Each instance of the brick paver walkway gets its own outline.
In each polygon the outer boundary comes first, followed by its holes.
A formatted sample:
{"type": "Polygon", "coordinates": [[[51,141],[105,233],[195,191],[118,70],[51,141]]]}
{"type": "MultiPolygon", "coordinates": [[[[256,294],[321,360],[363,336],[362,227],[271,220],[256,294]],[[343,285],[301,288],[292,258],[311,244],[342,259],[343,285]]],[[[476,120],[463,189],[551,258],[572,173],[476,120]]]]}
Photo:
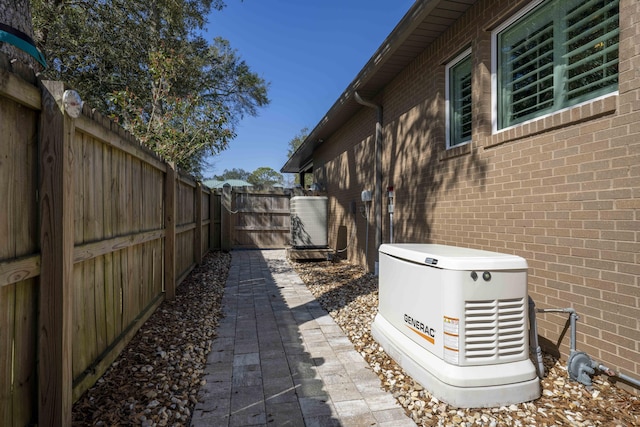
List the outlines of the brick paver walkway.
{"type": "Polygon", "coordinates": [[[206,367],[206,383],[200,391],[200,402],[196,405],[191,422],[192,427],[215,426],[388,426],[399,427],[415,425],[391,396],[380,388],[379,380],[330,316],[318,303],[286,260],[284,250],[233,251],[231,268],[223,300],[223,316],[206,367]]]}

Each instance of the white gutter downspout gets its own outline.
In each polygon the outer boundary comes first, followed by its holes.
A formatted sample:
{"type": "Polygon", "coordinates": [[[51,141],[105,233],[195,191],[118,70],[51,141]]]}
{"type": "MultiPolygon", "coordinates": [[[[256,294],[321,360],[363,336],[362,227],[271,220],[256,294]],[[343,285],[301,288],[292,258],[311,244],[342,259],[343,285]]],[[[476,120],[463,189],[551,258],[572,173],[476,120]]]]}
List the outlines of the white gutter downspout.
{"type": "Polygon", "coordinates": [[[355,100],[360,104],[377,110],[377,115],[375,135],[374,145],[375,155],[375,187],[374,194],[375,216],[375,223],[376,229],[375,240],[376,252],[375,273],[378,274],[378,250],[382,242],[382,183],[382,154],[381,150],[382,140],[382,125],[383,115],[382,106],[363,99],[356,90],[354,93],[355,100]]]}

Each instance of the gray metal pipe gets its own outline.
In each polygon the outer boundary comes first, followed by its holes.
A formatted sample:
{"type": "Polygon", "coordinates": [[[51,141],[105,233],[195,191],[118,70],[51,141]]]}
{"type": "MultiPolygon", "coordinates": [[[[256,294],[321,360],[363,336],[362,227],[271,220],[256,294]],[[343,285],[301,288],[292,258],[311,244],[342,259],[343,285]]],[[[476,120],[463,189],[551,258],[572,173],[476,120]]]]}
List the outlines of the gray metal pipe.
{"type": "Polygon", "coordinates": [[[547,309],[537,309],[536,311],[540,313],[570,313],[570,355],[576,352],[576,323],[578,316],[576,312],[573,308],[549,308],[547,309]]]}
{"type": "Polygon", "coordinates": [[[536,311],[540,313],[570,313],[571,342],[570,347],[570,355],[568,362],[567,371],[572,378],[590,387],[591,383],[589,376],[593,374],[595,368],[610,376],[615,376],[635,386],[640,388],[640,381],[637,379],[613,370],[602,364],[591,359],[586,353],[576,351],[576,324],[578,317],[576,311],[572,308],[551,308],[547,309],[537,309],[536,311]]]}
{"type": "Polygon", "coordinates": [[[375,222],[376,232],[375,236],[376,256],[376,266],[378,261],[378,250],[382,242],[382,153],[381,149],[382,141],[382,129],[383,113],[382,106],[362,98],[357,91],[353,93],[355,100],[360,104],[376,110],[377,114],[374,143],[375,157],[375,186],[374,193],[375,215],[375,222]]]}
{"type": "Polygon", "coordinates": [[[602,364],[597,364],[597,368],[601,371],[605,372],[607,375],[612,376],[616,376],[623,380],[632,384],[639,388],[640,388],[640,380],[631,377],[622,373],[614,371],[611,369],[602,364]]]}
{"type": "Polygon", "coordinates": [[[542,354],[541,348],[539,345],[535,303],[529,295],[528,299],[529,303],[529,343],[530,349],[535,356],[536,362],[536,370],[539,378],[541,379],[545,376],[545,371],[542,354]]]}

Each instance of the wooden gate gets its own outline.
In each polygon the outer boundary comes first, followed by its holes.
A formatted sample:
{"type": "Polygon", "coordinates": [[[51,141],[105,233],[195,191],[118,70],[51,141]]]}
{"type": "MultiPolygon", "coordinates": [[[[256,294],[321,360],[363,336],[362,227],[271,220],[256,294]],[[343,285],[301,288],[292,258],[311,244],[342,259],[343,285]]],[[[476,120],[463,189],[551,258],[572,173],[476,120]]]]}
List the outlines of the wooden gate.
{"type": "Polygon", "coordinates": [[[290,244],[290,192],[282,189],[271,189],[265,190],[250,188],[234,188],[222,191],[221,203],[222,225],[222,246],[226,249],[239,249],[256,248],[267,249],[284,248],[290,244]]]}

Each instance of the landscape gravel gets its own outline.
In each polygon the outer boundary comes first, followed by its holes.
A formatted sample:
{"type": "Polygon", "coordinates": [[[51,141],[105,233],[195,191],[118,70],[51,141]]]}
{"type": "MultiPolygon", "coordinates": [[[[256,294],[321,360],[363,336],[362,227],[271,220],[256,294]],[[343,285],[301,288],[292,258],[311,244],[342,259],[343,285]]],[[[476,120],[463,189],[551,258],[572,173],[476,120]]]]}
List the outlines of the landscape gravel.
{"type": "MultiPolygon", "coordinates": [[[[221,313],[221,301],[232,255],[218,252],[208,254],[179,287],[174,301],[165,301],[143,326],[100,380],[73,405],[73,426],[96,425],[188,426],[200,387],[204,384],[204,369],[221,313]]],[[[640,426],[640,398],[616,386],[607,377],[595,376],[592,389],[569,380],[563,362],[545,354],[544,359],[547,374],[542,381],[543,395],[534,402],[489,409],[456,409],[434,398],[398,366],[371,337],[370,326],[377,310],[377,278],[358,267],[345,262],[326,262],[292,263],[302,280],[349,338],[380,379],[382,387],[394,396],[409,416],[420,426],[640,426]]]]}
{"type": "Polygon", "coordinates": [[[198,391],[203,384],[204,370],[221,313],[221,303],[231,259],[230,253],[212,252],[205,256],[201,265],[195,268],[176,290],[176,298],[172,301],[164,301],[145,323],[113,364],[94,386],[82,395],[73,407],[73,425],[120,426],[132,425],[151,426],[188,426],[197,400],[198,391]]]}

